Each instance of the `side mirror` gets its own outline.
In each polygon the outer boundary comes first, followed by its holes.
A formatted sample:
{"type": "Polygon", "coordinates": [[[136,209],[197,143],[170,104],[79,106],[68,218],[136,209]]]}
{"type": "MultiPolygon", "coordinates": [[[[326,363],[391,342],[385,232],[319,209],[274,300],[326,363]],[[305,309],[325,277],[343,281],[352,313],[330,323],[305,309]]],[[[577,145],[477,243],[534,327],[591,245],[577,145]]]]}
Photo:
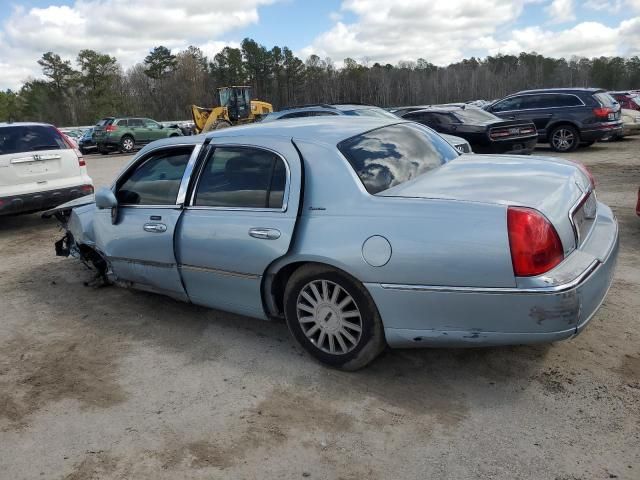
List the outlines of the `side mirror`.
{"type": "Polygon", "coordinates": [[[111,220],[113,225],[118,224],[118,203],[115,195],[112,190],[106,187],[104,187],[96,192],[95,197],[96,207],[99,209],[111,209],[111,220]]]}
{"type": "Polygon", "coordinates": [[[103,187],[96,192],[95,197],[95,201],[97,209],[109,209],[117,207],[117,200],[112,190],[106,187],[103,187]]]}

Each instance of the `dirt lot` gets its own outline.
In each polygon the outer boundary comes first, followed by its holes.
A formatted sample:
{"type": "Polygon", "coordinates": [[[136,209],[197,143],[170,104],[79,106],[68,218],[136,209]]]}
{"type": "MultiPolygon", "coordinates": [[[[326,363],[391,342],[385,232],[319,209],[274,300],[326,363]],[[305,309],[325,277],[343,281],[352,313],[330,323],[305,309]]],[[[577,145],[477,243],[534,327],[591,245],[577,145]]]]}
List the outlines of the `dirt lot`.
{"type": "MultiPolygon", "coordinates": [[[[180,303],[159,296],[111,287],[96,289],[82,285],[91,275],[76,261],[54,257],[53,244],[61,235],[55,223],[35,215],[0,219],[0,479],[217,479],[221,478],[414,479],[640,479],[640,219],[632,212],[640,179],[640,139],[611,144],[600,144],[569,155],[585,162],[597,176],[599,198],[613,207],[621,225],[621,254],[615,282],[604,305],[585,332],[575,340],[546,346],[455,350],[389,351],[364,371],[350,374],[324,369],[294,347],[284,324],[258,321],[180,303]]],[[[107,184],[126,159],[116,156],[88,158],[89,171],[98,185],[107,184]]]]}

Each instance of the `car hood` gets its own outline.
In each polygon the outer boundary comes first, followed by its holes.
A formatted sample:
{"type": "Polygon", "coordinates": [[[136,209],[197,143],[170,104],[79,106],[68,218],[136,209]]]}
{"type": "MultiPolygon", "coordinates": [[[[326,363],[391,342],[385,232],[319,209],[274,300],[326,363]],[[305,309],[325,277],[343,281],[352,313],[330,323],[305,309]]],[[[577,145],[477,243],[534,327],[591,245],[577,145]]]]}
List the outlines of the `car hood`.
{"type": "Polygon", "coordinates": [[[95,203],[95,198],[94,194],[90,194],[70,201],[48,210],[42,213],[43,218],[48,218],[56,213],[56,212],[73,209],[73,208],[95,203]]]}
{"type": "MultiPolygon", "coordinates": [[[[381,196],[448,199],[453,200],[528,207],[537,209],[550,219],[557,229],[565,228],[568,223],[569,211],[590,187],[589,178],[574,164],[564,160],[546,157],[498,155],[461,155],[460,157],[414,179],[380,193],[381,196]]],[[[565,232],[568,240],[572,232],[565,232]]]]}

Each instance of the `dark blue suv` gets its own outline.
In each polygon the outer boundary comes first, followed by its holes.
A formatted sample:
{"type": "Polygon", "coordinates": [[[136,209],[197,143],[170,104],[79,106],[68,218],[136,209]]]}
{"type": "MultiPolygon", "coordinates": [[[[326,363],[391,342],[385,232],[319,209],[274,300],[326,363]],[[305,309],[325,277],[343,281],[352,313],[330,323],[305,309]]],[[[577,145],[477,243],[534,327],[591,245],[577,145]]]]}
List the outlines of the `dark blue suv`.
{"type": "Polygon", "coordinates": [[[589,146],[599,140],[617,135],[622,133],[621,110],[620,106],[604,89],[588,88],[559,88],[522,91],[495,102],[485,107],[486,110],[504,119],[523,120],[533,121],[538,131],[539,142],[549,143],[552,149],[559,152],[567,152],[575,150],[579,146],[589,146]]]}

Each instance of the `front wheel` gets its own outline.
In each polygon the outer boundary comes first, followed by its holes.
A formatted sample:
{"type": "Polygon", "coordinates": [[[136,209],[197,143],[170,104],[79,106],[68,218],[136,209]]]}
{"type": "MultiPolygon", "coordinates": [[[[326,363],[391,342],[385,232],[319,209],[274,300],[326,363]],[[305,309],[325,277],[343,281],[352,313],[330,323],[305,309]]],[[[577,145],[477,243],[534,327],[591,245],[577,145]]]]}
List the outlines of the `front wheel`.
{"type": "Polygon", "coordinates": [[[575,150],[580,143],[579,133],[573,126],[567,125],[560,125],[552,130],[549,139],[551,147],[555,152],[570,152],[575,150]]]}
{"type": "Polygon", "coordinates": [[[308,265],[300,268],[290,277],[285,290],[284,303],[286,320],[291,333],[299,344],[319,361],[335,368],[352,371],[362,368],[375,359],[386,346],[381,319],[373,300],[365,288],[355,279],[334,269],[319,265],[308,265]]]}

